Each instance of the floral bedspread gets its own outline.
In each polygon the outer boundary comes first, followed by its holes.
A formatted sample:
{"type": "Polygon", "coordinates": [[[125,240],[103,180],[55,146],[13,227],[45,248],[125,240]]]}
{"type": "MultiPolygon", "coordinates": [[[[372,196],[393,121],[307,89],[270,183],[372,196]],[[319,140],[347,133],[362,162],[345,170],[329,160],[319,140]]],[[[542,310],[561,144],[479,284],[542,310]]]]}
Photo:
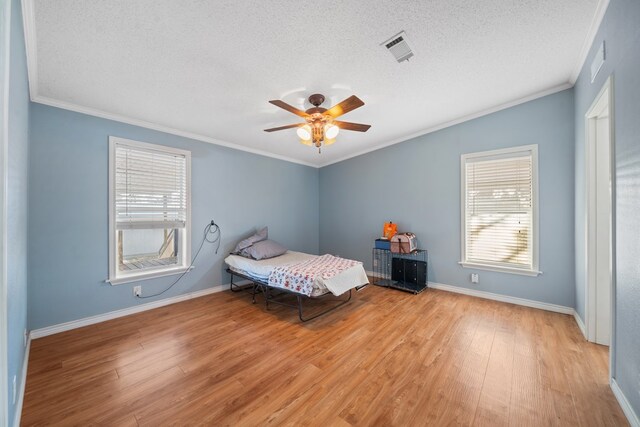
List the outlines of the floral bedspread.
{"type": "Polygon", "coordinates": [[[268,281],[268,285],[276,287],[286,289],[309,296],[312,294],[314,280],[318,277],[327,280],[350,268],[363,263],[358,261],[341,258],[328,254],[295,264],[277,267],[271,272],[268,281]]]}

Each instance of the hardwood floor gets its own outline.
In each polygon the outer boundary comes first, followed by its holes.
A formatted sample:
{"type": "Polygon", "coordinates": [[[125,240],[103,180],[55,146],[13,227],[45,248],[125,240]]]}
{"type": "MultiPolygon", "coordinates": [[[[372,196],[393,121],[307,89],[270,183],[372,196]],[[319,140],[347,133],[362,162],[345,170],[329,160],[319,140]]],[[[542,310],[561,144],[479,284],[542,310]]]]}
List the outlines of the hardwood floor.
{"type": "Polygon", "coordinates": [[[570,316],[429,289],[418,296],[371,286],[356,295],[348,305],[305,325],[298,322],[295,310],[277,306],[266,312],[263,304],[252,305],[246,294],[220,293],[32,341],[22,425],[262,425],[452,425],[628,425],[610,389],[607,381],[608,349],[586,342],[570,316]]]}

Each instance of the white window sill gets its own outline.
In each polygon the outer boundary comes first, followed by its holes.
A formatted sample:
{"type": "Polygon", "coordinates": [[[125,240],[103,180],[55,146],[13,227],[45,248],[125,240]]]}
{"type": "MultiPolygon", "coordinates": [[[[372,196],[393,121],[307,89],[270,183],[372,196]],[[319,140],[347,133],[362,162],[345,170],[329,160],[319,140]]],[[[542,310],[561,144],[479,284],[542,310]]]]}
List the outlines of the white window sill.
{"type": "Polygon", "coordinates": [[[515,268],[500,266],[484,264],[469,262],[462,262],[462,261],[458,263],[465,268],[470,268],[484,270],[508,273],[527,276],[536,277],[543,273],[540,271],[515,268]]]}
{"type": "Polygon", "coordinates": [[[175,267],[177,268],[165,269],[157,271],[150,271],[136,274],[126,275],[121,276],[116,278],[110,279],[104,281],[113,285],[118,285],[133,282],[145,280],[167,276],[179,274],[192,270],[194,267],[186,268],[188,267],[175,267]]]}

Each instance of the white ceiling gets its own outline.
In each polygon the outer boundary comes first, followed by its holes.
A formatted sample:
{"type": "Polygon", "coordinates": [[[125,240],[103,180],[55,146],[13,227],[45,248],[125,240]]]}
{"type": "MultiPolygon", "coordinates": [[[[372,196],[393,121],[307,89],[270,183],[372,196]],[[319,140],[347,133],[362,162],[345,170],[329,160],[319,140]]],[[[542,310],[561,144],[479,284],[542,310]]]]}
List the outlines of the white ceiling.
{"type": "Polygon", "coordinates": [[[311,165],[321,166],[406,139],[444,125],[572,85],[607,2],[603,0],[393,0],[326,0],[320,3],[294,1],[114,0],[24,0],[31,95],[33,100],[180,134],[311,165]],[[299,118],[266,102],[271,99],[281,99],[301,109],[309,108],[306,98],[314,92],[324,93],[331,105],[355,93],[366,105],[340,119],[373,125],[367,133],[341,131],[336,144],[318,151],[298,143],[294,129],[268,134],[262,129],[299,122],[299,118]],[[380,43],[404,29],[415,57],[399,65],[380,43]]]}

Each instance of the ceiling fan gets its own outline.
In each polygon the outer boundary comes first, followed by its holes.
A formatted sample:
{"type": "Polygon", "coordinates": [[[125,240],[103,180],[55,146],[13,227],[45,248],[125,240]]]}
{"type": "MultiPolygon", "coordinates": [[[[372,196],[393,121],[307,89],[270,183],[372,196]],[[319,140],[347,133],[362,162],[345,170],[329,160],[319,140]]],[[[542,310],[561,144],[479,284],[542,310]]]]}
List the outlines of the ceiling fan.
{"type": "Polygon", "coordinates": [[[270,103],[284,109],[305,119],[305,123],[292,124],[264,130],[270,132],[294,128],[297,128],[297,134],[303,144],[317,147],[319,152],[322,145],[329,145],[333,144],[340,129],[352,131],[365,132],[370,128],[370,125],[334,120],[338,117],[364,105],[364,102],[354,95],[348,98],[328,109],[319,106],[325,101],[325,97],[321,94],[314,94],[308,97],[308,101],[315,107],[310,108],[305,111],[300,110],[280,100],[271,100],[270,103]]]}

